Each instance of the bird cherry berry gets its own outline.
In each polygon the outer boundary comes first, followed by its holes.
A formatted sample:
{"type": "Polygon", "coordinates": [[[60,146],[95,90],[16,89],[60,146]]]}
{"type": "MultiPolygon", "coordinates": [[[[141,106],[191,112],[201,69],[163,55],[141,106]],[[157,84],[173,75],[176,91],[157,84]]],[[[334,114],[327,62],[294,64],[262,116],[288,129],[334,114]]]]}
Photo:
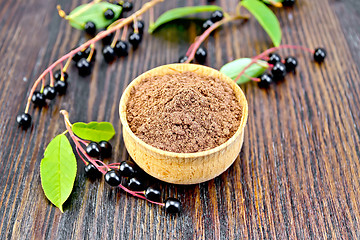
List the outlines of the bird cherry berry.
{"type": "Polygon", "coordinates": [[[124,161],[120,163],[119,170],[122,176],[126,177],[130,177],[134,176],[136,172],[136,168],[135,164],[129,161],[124,161]]]}
{"type": "Polygon", "coordinates": [[[104,46],[109,45],[111,45],[114,35],[115,34],[111,33],[109,34],[102,39],[102,42],[104,46]]]}
{"type": "Polygon", "coordinates": [[[86,21],[84,28],[86,33],[90,35],[95,35],[96,31],[96,26],[94,22],[90,21],[88,21],[87,23],[86,21]]]}
{"type": "Polygon", "coordinates": [[[61,95],[66,93],[67,85],[67,81],[65,80],[57,80],[55,83],[54,87],[57,93],[59,93],[61,95]]]}
{"type": "MultiPolygon", "coordinates": [[[[137,20],[137,27],[139,34],[143,34],[145,26],[145,25],[144,21],[140,20],[137,20]]],[[[134,22],[131,26],[134,31],[135,29],[135,25],[134,22]]]]}
{"type": "Polygon", "coordinates": [[[63,75],[63,80],[67,80],[68,79],[68,75],[67,72],[63,71],[61,75],[61,69],[58,69],[53,75],[55,80],[58,81],[56,80],[61,80],[61,76],[63,75]]]}
{"type": "Polygon", "coordinates": [[[181,210],[181,204],[179,200],[175,198],[167,198],[165,201],[165,208],[166,212],[167,212],[171,214],[175,214],[180,212],[181,210]]]}
{"type": "Polygon", "coordinates": [[[118,186],[121,182],[121,176],[119,172],[115,170],[109,170],[104,176],[105,182],[109,184],[110,186],[114,187],[118,186]]]}
{"type": "Polygon", "coordinates": [[[113,10],[111,9],[107,9],[104,13],[104,17],[109,20],[113,19],[115,15],[113,10]]]}
{"type": "Polygon", "coordinates": [[[288,57],[285,59],[285,63],[286,71],[289,72],[294,71],[296,68],[298,64],[297,59],[294,57],[290,57],[292,56],[288,57]]]}
{"type": "Polygon", "coordinates": [[[39,92],[40,91],[35,91],[32,96],[31,100],[35,105],[36,106],[40,106],[38,107],[44,106],[46,102],[43,93],[39,92]]]}
{"type": "Polygon", "coordinates": [[[135,177],[133,177],[128,179],[127,185],[130,190],[136,191],[140,191],[145,189],[145,186],[143,182],[139,179],[135,177]]]}
{"type": "Polygon", "coordinates": [[[92,163],[88,163],[85,167],[84,169],[86,174],[88,178],[92,179],[96,179],[101,177],[102,174],[98,170],[92,163]]]}
{"type": "Polygon", "coordinates": [[[207,53],[206,49],[202,47],[199,47],[196,52],[195,54],[195,58],[197,61],[198,62],[201,64],[202,64],[206,61],[207,53]]]}
{"type": "Polygon", "coordinates": [[[150,187],[148,187],[145,192],[145,197],[149,200],[155,202],[160,202],[161,197],[161,193],[160,190],[150,187]]]}
{"type": "Polygon", "coordinates": [[[202,26],[202,30],[205,31],[209,28],[214,24],[210,19],[209,19],[205,21],[202,26]]]}
{"type": "Polygon", "coordinates": [[[50,100],[54,99],[56,95],[56,91],[54,87],[49,85],[48,85],[46,86],[45,86],[43,90],[43,94],[45,98],[50,100]]]}
{"type": "Polygon", "coordinates": [[[128,43],[124,41],[118,41],[115,46],[115,52],[118,57],[125,56],[129,55],[128,54],[128,43]]]}
{"type": "Polygon", "coordinates": [[[260,76],[260,81],[258,82],[258,86],[261,88],[269,88],[271,83],[273,82],[273,78],[271,74],[267,73],[264,73],[264,74],[260,76]]]}
{"type": "Polygon", "coordinates": [[[224,15],[222,11],[218,10],[217,10],[211,13],[211,15],[210,20],[214,23],[219,21],[223,19],[224,15]]]}
{"type": "Polygon", "coordinates": [[[314,52],[314,60],[319,63],[323,62],[325,59],[327,55],[327,53],[325,49],[323,48],[316,48],[314,52]]]}
{"type": "Polygon", "coordinates": [[[99,142],[100,150],[100,154],[102,158],[109,158],[112,154],[112,147],[110,143],[106,141],[101,141],[99,142]]]}
{"type": "Polygon", "coordinates": [[[128,38],[130,44],[134,47],[132,48],[137,48],[139,45],[142,39],[141,35],[138,33],[133,32],[133,34],[132,32],[129,36],[129,40],[128,38]]]}
{"type": "Polygon", "coordinates": [[[188,57],[186,56],[181,56],[178,61],[180,63],[185,63],[188,59],[188,57]]]}
{"type": "Polygon", "coordinates": [[[17,114],[16,120],[19,125],[20,126],[25,129],[29,127],[30,127],[32,118],[31,118],[30,114],[26,113],[22,113],[18,115],[17,114]]]}
{"type": "Polygon", "coordinates": [[[281,56],[275,53],[273,53],[269,54],[268,64],[269,63],[271,64],[274,65],[278,62],[281,62],[281,56]]]}
{"type": "Polygon", "coordinates": [[[94,158],[98,158],[100,155],[101,148],[98,143],[94,142],[90,142],[86,147],[86,152],[89,156],[94,158]]]}
{"type": "Polygon", "coordinates": [[[283,0],[282,5],[286,7],[292,7],[295,3],[297,1],[293,0],[283,0]]]}
{"type": "Polygon", "coordinates": [[[76,65],[78,69],[79,75],[84,77],[89,75],[91,72],[91,66],[89,62],[88,62],[86,58],[81,58],[77,63],[76,65]]]}
{"type": "Polygon", "coordinates": [[[104,60],[108,63],[112,62],[112,60],[113,62],[116,56],[115,53],[114,48],[113,48],[109,45],[108,45],[104,47],[102,51],[104,58],[104,60]]]}
{"type": "Polygon", "coordinates": [[[125,1],[127,2],[122,3],[122,5],[121,5],[123,9],[121,9],[125,12],[131,11],[133,8],[133,4],[131,2],[125,1]]]}
{"type": "Polygon", "coordinates": [[[286,68],[284,64],[280,62],[276,62],[278,63],[275,63],[271,71],[271,72],[273,76],[273,80],[275,81],[279,81],[283,80],[286,75],[286,68]]]}

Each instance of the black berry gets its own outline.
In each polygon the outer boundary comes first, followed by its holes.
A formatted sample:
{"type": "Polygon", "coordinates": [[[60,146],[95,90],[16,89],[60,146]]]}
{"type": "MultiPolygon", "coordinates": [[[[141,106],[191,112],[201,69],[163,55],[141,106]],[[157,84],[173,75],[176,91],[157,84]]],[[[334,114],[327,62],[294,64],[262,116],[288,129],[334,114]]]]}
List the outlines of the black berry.
{"type": "Polygon", "coordinates": [[[110,143],[106,141],[101,141],[100,143],[99,141],[100,150],[101,154],[100,154],[102,158],[109,158],[112,154],[112,147],[110,143]]]}
{"type": "Polygon", "coordinates": [[[94,22],[90,21],[89,21],[85,23],[85,27],[84,28],[86,33],[90,35],[95,35],[96,31],[96,26],[94,22]]]}
{"type": "Polygon", "coordinates": [[[111,170],[107,172],[104,177],[105,178],[105,182],[109,184],[109,185],[114,187],[118,186],[121,182],[121,176],[119,172],[115,170],[111,170]]]}
{"type": "Polygon", "coordinates": [[[270,55],[269,53],[269,58],[268,63],[273,64],[271,65],[275,65],[277,62],[281,62],[281,56],[275,53],[271,53],[270,55]]]}
{"type": "Polygon", "coordinates": [[[223,19],[224,16],[222,11],[218,10],[217,10],[213,12],[212,13],[210,19],[213,23],[217,22],[223,19]]]}
{"type": "Polygon", "coordinates": [[[124,161],[120,163],[119,170],[122,176],[127,177],[132,177],[134,176],[136,172],[136,168],[135,164],[129,161],[124,161]]]}
{"type": "Polygon", "coordinates": [[[102,39],[102,42],[104,46],[109,45],[111,45],[113,38],[114,34],[112,33],[109,34],[102,39]]]}
{"type": "Polygon", "coordinates": [[[294,5],[296,1],[297,0],[283,0],[282,5],[286,7],[290,7],[294,5]]]}
{"type": "Polygon", "coordinates": [[[24,129],[28,128],[31,124],[31,122],[32,118],[31,118],[30,114],[26,113],[22,113],[17,116],[16,120],[19,125],[20,126],[24,128],[24,129]]]}
{"type": "Polygon", "coordinates": [[[102,174],[98,170],[93,164],[90,163],[86,165],[84,169],[86,174],[88,178],[93,179],[99,178],[102,174]]]}
{"type": "Polygon", "coordinates": [[[122,10],[125,12],[131,11],[133,8],[133,4],[132,3],[127,1],[128,2],[124,2],[122,5],[123,10],[122,8],[122,10]]]}
{"type": "Polygon", "coordinates": [[[95,142],[90,142],[86,147],[86,152],[89,156],[94,158],[98,158],[100,155],[101,148],[99,144],[95,142]]]}
{"type": "Polygon", "coordinates": [[[179,58],[178,62],[181,63],[185,63],[188,59],[188,57],[187,56],[183,56],[179,58]]]}
{"type": "Polygon", "coordinates": [[[272,75],[267,73],[264,73],[260,78],[260,82],[258,82],[258,86],[261,88],[269,88],[270,84],[272,83],[273,79],[272,75]]]}
{"type": "Polygon", "coordinates": [[[275,81],[279,81],[283,80],[286,75],[286,68],[284,64],[280,62],[276,62],[278,63],[275,63],[271,71],[271,72],[273,76],[273,80],[275,81]]]}
{"type": "Polygon", "coordinates": [[[132,32],[129,36],[129,43],[134,47],[132,48],[137,48],[139,45],[142,39],[141,35],[138,33],[133,32],[133,34],[132,32]]]}
{"type": "Polygon", "coordinates": [[[290,57],[292,56],[288,57],[285,60],[286,71],[289,72],[294,71],[298,64],[297,59],[294,57],[290,57]]]}
{"type": "Polygon", "coordinates": [[[206,49],[202,47],[199,47],[196,52],[195,54],[195,58],[197,61],[198,62],[201,64],[202,64],[206,61],[207,53],[206,49]]]}
{"type": "Polygon", "coordinates": [[[149,200],[155,202],[160,202],[161,197],[161,193],[160,190],[152,188],[153,187],[148,187],[145,192],[145,197],[149,200]]]}
{"type": "Polygon", "coordinates": [[[131,190],[136,191],[140,191],[145,189],[145,186],[143,182],[141,182],[143,181],[137,178],[133,177],[129,179],[127,183],[127,187],[131,190]]]}
{"type": "MultiPolygon", "coordinates": [[[[58,81],[56,80],[61,80],[61,75],[62,77],[61,73],[61,71],[59,68],[53,75],[55,80],[58,81]]],[[[67,80],[68,79],[68,75],[67,72],[63,72],[62,75],[63,73],[63,80],[67,80]]]]}
{"type": "Polygon", "coordinates": [[[44,105],[45,105],[45,98],[43,94],[44,93],[38,92],[40,91],[35,91],[32,96],[31,100],[35,105],[40,107],[44,105]]]}
{"type": "Polygon", "coordinates": [[[66,80],[62,81],[64,80],[57,80],[55,83],[54,87],[55,87],[56,92],[60,94],[61,95],[66,93],[67,86],[67,82],[66,80]]]}
{"type": "Polygon", "coordinates": [[[56,94],[56,92],[55,88],[49,85],[48,85],[44,87],[43,94],[45,98],[51,100],[55,98],[56,94]]]}
{"type": "Polygon", "coordinates": [[[170,213],[171,214],[175,214],[180,212],[181,210],[181,204],[179,200],[174,198],[169,198],[165,200],[165,208],[166,212],[170,213]]]}
{"type": "Polygon", "coordinates": [[[91,72],[91,67],[90,63],[85,59],[87,58],[83,58],[78,61],[76,66],[77,66],[79,73],[80,76],[88,76],[91,72]]]}
{"type": "Polygon", "coordinates": [[[104,57],[104,60],[108,63],[112,62],[112,60],[113,62],[116,56],[115,53],[114,48],[113,48],[109,45],[104,47],[102,52],[104,57]]]}
{"type": "Polygon", "coordinates": [[[118,41],[115,46],[115,52],[118,57],[125,56],[129,55],[128,54],[128,43],[123,41],[118,41]]]}
{"type": "Polygon", "coordinates": [[[209,28],[214,24],[210,19],[209,19],[205,21],[202,26],[202,30],[205,31],[209,28]]]}
{"type": "Polygon", "coordinates": [[[113,10],[111,9],[107,9],[104,13],[104,17],[109,20],[113,19],[115,15],[113,10]]]}
{"type": "MultiPolygon", "coordinates": [[[[143,34],[145,26],[145,25],[144,21],[140,20],[138,20],[137,23],[138,32],[141,34],[143,34]]],[[[135,25],[134,23],[131,25],[133,30],[135,30],[135,25]]]]}
{"type": "MultiPolygon", "coordinates": [[[[89,47],[83,51],[83,58],[88,58],[91,52],[92,48],[90,47],[89,47]]],[[[97,52],[95,48],[94,48],[90,61],[90,62],[94,62],[96,58],[96,54],[97,52]]]]}
{"type": "Polygon", "coordinates": [[[319,63],[323,62],[327,55],[327,53],[325,49],[321,48],[317,48],[316,50],[315,48],[314,55],[314,60],[319,63]]]}

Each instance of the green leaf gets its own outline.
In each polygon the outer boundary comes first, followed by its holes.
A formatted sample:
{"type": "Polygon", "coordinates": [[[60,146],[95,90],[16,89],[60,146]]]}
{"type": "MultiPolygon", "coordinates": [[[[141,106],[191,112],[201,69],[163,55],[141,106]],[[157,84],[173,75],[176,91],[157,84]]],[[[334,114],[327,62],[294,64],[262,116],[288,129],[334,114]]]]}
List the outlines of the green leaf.
{"type": "Polygon", "coordinates": [[[64,18],[69,20],[70,25],[78,29],[83,30],[86,22],[91,21],[95,23],[97,29],[104,28],[106,27],[119,17],[122,11],[122,7],[108,2],[101,2],[97,3],[89,4],[84,4],[77,7],[68,15],[64,18]],[[114,18],[109,20],[104,17],[104,12],[108,9],[113,10],[115,15],[114,18]]]}
{"type": "MultiPolygon", "coordinates": [[[[252,59],[248,58],[242,58],[235,60],[224,65],[219,71],[223,73],[227,76],[234,80],[235,80],[245,67],[246,67],[251,63],[252,59]]],[[[243,74],[237,82],[237,84],[242,84],[247,82],[250,81],[249,77],[258,77],[265,72],[265,71],[268,67],[268,63],[264,61],[258,59],[257,63],[252,64],[250,67],[245,70],[245,74],[243,74]]]]}
{"type": "Polygon", "coordinates": [[[276,47],[280,45],[281,41],[281,30],[279,22],[277,18],[273,12],[263,3],[258,0],[245,0],[240,3],[240,4],[246,8],[249,12],[251,12],[270,37],[273,43],[276,47]]]}
{"type": "Polygon", "coordinates": [[[76,158],[73,152],[73,150],[66,136],[62,134],[60,134],[53,139],[48,145],[44,153],[44,157],[41,161],[40,167],[40,171],[41,181],[42,187],[47,198],[57,207],[63,212],[62,206],[69,196],[72,191],[76,175],[77,169],[77,165],[76,158]]]}
{"type": "Polygon", "coordinates": [[[79,137],[83,139],[97,142],[102,141],[107,141],[111,139],[115,134],[115,132],[114,128],[112,124],[108,122],[92,122],[88,123],[79,122],[75,123],[74,122],[72,129],[75,134],[79,137]]]}
{"type": "Polygon", "coordinates": [[[153,33],[158,27],[168,22],[190,15],[203,12],[211,12],[217,10],[221,10],[222,12],[222,8],[218,6],[212,5],[205,5],[201,6],[195,6],[187,7],[175,8],[165,12],[158,18],[154,24],[150,25],[148,31],[149,33],[153,33]]]}

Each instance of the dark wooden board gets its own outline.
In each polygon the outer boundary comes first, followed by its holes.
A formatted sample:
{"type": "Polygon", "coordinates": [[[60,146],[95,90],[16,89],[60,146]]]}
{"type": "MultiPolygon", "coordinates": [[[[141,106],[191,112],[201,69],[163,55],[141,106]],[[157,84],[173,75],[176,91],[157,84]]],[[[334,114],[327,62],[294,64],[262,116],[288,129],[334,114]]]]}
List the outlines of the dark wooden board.
{"type": "MultiPolygon", "coordinates": [[[[297,73],[288,75],[285,82],[274,86],[268,91],[259,89],[254,82],[242,86],[249,103],[249,118],[245,133],[244,145],[239,157],[230,169],[215,179],[202,184],[190,186],[176,186],[155,181],[163,190],[163,196],[178,196],[184,205],[183,211],[178,217],[165,214],[163,209],[106,186],[103,181],[90,182],[84,176],[81,161],[73,192],[66,204],[63,214],[46,200],[41,188],[39,166],[45,147],[53,137],[65,129],[59,110],[69,110],[71,121],[110,121],[115,125],[118,135],[111,141],[114,147],[114,163],[128,158],[122,139],[118,113],[118,104],[123,90],[133,78],[151,68],[176,61],[183,54],[201,27],[188,21],[170,24],[153,35],[146,34],[139,50],[107,67],[99,53],[92,77],[80,78],[73,66],[70,70],[70,88],[66,96],[58,98],[41,111],[32,108],[33,126],[27,131],[20,130],[15,123],[15,116],[24,109],[27,96],[32,83],[46,67],[67,52],[79,42],[86,40],[81,32],[70,27],[56,12],[58,2],[45,0],[13,1],[0,0],[0,196],[0,239],[288,239],[334,238],[332,239],[360,239],[360,161],[360,122],[359,30],[358,23],[354,23],[360,10],[357,1],[313,0],[298,0],[294,8],[275,10],[283,29],[283,43],[303,45],[313,48],[323,45],[328,51],[328,58],[323,66],[313,63],[310,54],[284,50],[280,54],[297,56],[299,63],[297,73]]],[[[251,57],[271,46],[271,42],[256,20],[252,19],[244,24],[239,22],[226,25],[205,43],[209,51],[208,65],[218,69],[226,62],[241,57],[251,57]]],[[[156,16],[168,9],[179,6],[206,4],[205,0],[167,1],[155,7],[156,16]]],[[[218,4],[232,11],[238,0],[216,0],[218,4]]],[[[84,2],[65,0],[60,3],[67,11],[84,2]]],[[[133,1],[137,10],[146,1],[133,1]]]]}

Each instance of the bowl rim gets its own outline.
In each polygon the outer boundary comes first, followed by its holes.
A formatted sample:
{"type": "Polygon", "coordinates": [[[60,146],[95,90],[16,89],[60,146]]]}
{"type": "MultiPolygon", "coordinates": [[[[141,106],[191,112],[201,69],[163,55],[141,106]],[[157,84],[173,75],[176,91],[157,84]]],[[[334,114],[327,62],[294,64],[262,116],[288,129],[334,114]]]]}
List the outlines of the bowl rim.
{"type": "MultiPolygon", "coordinates": [[[[131,136],[133,138],[141,145],[145,148],[149,150],[158,154],[175,158],[187,158],[185,159],[203,157],[220,151],[224,149],[235,141],[242,133],[246,125],[247,120],[248,116],[248,103],[244,93],[240,87],[230,78],[219,71],[215,69],[205,66],[196,64],[176,63],[174,64],[169,64],[156,67],[145,72],[138,76],[127,86],[122,95],[120,101],[119,106],[119,110],[120,120],[122,125],[131,136]],[[197,72],[195,71],[201,68],[204,69],[208,72],[221,76],[220,80],[223,80],[231,85],[233,90],[239,94],[237,98],[242,108],[242,112],[241,119],[239,126],[237,130],[232,137],[222,144],[214,148],[203,151],[191,153],[180,153],[163,150],[150,145],[146,143],[138,137],[132,131],[129,126],[126,115],[126,107],[129,97],[125,96],[130,96],[130,92],[134,86],[138,84],[145,77],[153,76],[152,72],[160,71],[158,70],[168,68],[169,73],[192,71],[197,72]]],[[[123,132],[124,135],[124,129],[123,132]]]]}

